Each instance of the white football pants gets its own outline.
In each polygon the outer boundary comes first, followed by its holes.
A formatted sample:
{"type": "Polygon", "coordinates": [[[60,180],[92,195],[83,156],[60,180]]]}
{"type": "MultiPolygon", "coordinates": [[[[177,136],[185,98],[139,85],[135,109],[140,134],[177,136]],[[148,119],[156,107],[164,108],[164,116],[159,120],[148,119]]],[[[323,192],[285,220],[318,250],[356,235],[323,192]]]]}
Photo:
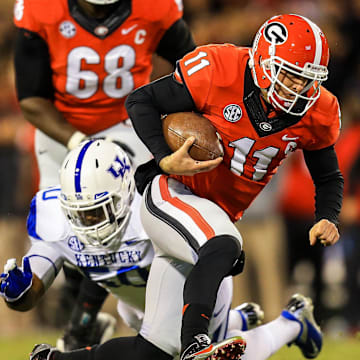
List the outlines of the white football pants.
{"type": "MultiPolygon", "coordinates": [[[[242,239],[238,230],[224,211],[214,203],[208,200],[195,196],[189,189],[179,182],[164,175],[160,175],[155,177],[144,193],[141,214],[142,223],[154,246],[155,256],[151,268],[147,286],[145,316],[140,333],[143,337],[169,354],[175,356],[180,350],[180,341],[183,301],[183,289],[186,277],[197,260],[197,251],[206,241],[215,236],[223,234],[233,235],[242,244],[242,239]]],[[[217,300],[209,330],[209,335],[216,333],[216,341],[222,340],[226,335],[227,319],[232,299],[232,277],[224,279],[219,289],[217,300]]]]}

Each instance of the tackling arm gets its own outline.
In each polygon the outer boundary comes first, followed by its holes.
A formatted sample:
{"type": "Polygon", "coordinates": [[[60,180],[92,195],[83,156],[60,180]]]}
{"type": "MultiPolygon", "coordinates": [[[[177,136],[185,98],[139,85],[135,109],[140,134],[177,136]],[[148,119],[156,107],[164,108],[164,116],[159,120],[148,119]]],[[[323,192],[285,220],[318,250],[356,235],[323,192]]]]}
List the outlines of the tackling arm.
{"type": "Polygon", "coordinates": [[[18,31],[15,46],[15,58],[14,56],[17,93],[21,109],[25,118],[37,128],[55,140],[72,149],[85,138],[85,134],[80,133],[70,124],[65,119],[53,104],[54,89],[52,83],[52,71],[50,63],[48,47],[45,41],[37,34],[22,29],[18,31]]]}

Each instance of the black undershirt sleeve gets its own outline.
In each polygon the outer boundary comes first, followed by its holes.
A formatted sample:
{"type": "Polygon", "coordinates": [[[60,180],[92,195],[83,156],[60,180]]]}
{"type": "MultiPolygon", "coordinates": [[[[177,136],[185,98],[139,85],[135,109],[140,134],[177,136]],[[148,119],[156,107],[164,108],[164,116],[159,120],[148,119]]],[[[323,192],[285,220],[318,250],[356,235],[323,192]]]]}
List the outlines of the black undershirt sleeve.
{"type": "Polygon", "coordinates": [[[192,35],[186,23],[183,19],[179,19],[169,28],[162,38],[158,46],[156,53],[167,60],[175,67],[176,61],[180,59],[187,53],[195,49],[195,43],[193,39],[192,35]]]}
{"type": "Polygon", "coordinates": [[[196,111],[195,105],[186,87],[175,80],[172,74],[164,77],[138,89],[131,93],[128,97],[125,104],[128,114],[133,124],[136,133],[154,156],[157,165],[162,158],[172,153],[164,138],[162,128],[161,115],[184,111],[196,111]]]}
{"type": "Polygon", "coordinates": [[[16,36],[14,61],[15,69],[15,77],[18,100],[30,97],[41,97],[49,99],[53,99],[54,91],[52,83],[52,72],[50,62],[48,47],[45,41],[37,34],[23,29],[19,29],[16,36]]]}
{"type": "Polygon", "coordinates": [[[304,158],[313,180],[315,187],[315,218],[316,222],[322,219],[326,219],[338,225],[338,216],[340,212],[342,203],[344,179],[339,169],[337,158],[334,146],[331,146],[320,150],[312,151],[304,151],[304,158]]]}

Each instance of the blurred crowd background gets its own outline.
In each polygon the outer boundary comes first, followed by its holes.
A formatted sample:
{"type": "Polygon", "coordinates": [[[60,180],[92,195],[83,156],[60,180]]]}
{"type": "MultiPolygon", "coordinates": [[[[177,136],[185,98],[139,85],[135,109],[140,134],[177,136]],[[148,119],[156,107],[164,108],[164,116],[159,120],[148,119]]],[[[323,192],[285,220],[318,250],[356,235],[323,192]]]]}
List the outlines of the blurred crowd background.
{"type": "MultiPolygon", "coordinates": [[[[300,291],[312,297],[316,306],[316,317],[328,335],[339,336],[345,335],[354,336],[360,334],[360,191],[360,178],[355,166],[360,156],[360,47],[358,33],[360,26],[360,0],[184,0],[184,16],[192,31],[197,44],[229,42],[241,46],[250,46],[257,29],[268,18],[279,13],[297,13],[308,17],[320,26],[329,40],[331,55],[329,68],[330,76],[325,86],[339,98],[342,111],[342,130],[340,138],[336,145],[341,169],[345,178],[345,195],[340,225],[341,239],[337,245],[329,248],[318,246],[311,248],[308,241],[308,231],[313,222],[314,194],[312,182],[304,164],[301,152],[295,152],[284,164],[265,191],[254,203],[238,225],[243,236],[247,257],[244,273],[235,278],[234,305],[247,301],[259,302],[265,310],[266,321],[277,317],[292,292],[300,291]]],[[[15,256],[20,261],[29,244],[26,234],[26,217],[31,199],[37,189],[37,172],[33,151],[33,129],[22,117],[16,101],[12,58],[15,30],[12,21],[13,0],[2,0],[0,6],[0,242],[0,268],[5,264],[7,258],[15,256]]],[[[56,283],[38,307],[26,314],[9,311],[1,300],[0,304],[0,335],[38,327],[60,328],[64,323],[56,283]]],[[[161,59],[155,58],[153,79],[172,71],[161,59]]],[[[117,314],[113,299],[106,303],[107,311],[117,314]]]]}

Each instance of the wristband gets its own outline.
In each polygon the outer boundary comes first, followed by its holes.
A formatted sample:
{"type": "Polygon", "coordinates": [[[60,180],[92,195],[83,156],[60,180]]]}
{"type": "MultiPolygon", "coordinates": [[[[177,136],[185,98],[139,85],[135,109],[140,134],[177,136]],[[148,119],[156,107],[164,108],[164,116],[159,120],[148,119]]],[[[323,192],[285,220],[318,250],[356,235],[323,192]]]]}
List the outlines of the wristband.
{"type": "Polygon", "coordinates": [[[83,133],[79,131],[75,131],[70,138],[67,143],[67,147],[70,151],[74,149],[76,147],[86,138],[86,135],[83,133]]]}

